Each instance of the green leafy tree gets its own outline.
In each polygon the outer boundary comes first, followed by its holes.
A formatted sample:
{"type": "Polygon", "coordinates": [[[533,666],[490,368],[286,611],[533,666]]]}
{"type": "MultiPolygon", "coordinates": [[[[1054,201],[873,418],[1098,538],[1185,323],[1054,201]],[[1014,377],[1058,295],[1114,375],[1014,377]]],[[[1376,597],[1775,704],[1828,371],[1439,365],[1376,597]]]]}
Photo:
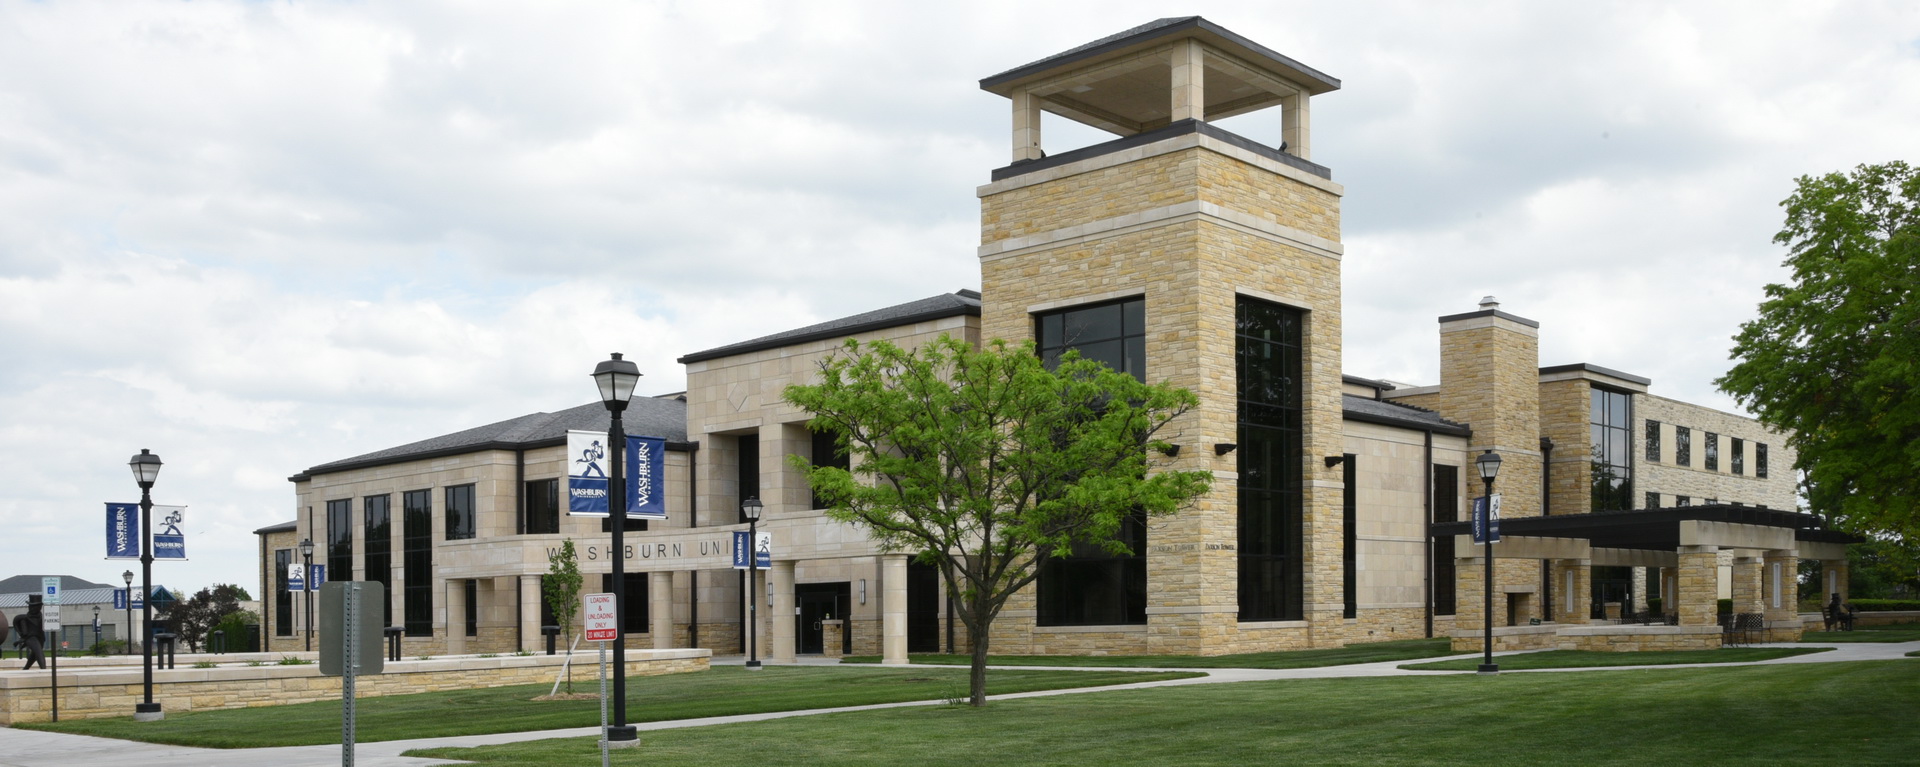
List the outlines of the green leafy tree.
{"type": "Polygon", "coordinates": [[[1810,507],[1842,528],[1864,533],[1883,532],[1920,540],[1920,372],[1920,207],[1920,177],[1904,162],[1861,166],[1851,173],[1799,178],[1795,193],[1783,202],[1787,222],[1774,241],[1788,247],[1792,283],[1768,285],[1758,318],[1743,325],[1731,353],[1738,363],[1716,383],[1772,427],[1790,431],[1810,507]]]}
{"type": "Polygon", "coordinates": [[[217,584],[201,589],[191,597],[183,599],[175,592],[176,603],[167,613],[180,640],[186,643],[191,651],[196,652],[207,640],[209,634],[226,614],[242,611],[241,603],[252,599],[245,589],[233,584],[217,584]]]}
{"type": "MultiPolygon", "coordinates": [[[[578,567],[576,548],[571,540],[565,540],[558,551],[549,556],[549,571],[542,580],[543,595],[561,629],[569,654],[571,654],[574,622],[580,607],[580,595],[584,579],[578,567]]],[[[568,695],[573,693],[571,664],[567,664],[566,686],[568,695]]]]}
{"type": "Polygon", "coordinates": [[[1191,392],[1165,385],[1149,385],[1071,353],[1050,371],[1028,343],[1013,347],[997,340],[981,350],[945,335],[910,352],[884,341],[852,342],[820,363],[818,384],[789,386],[784,398],[813,415],[812,429],[833,433],[853,464],[852,471],[791,459],[829,508],[828,516],[866,528],[884,551],[911,553],[942,571],[949,598],[970,633],[972,648],[971,704],[983,706],[990,627],[1008,598],[1033,582],[1046,559],[1069,556],[1076,545],[1128,554],[1118,535],[1125,520],[1138,511],[1155,516],[1173,513],[1209,489],[1210,472],[1155,468],[1150,450],[1169,423],[1198,405],[1191,392]]]}

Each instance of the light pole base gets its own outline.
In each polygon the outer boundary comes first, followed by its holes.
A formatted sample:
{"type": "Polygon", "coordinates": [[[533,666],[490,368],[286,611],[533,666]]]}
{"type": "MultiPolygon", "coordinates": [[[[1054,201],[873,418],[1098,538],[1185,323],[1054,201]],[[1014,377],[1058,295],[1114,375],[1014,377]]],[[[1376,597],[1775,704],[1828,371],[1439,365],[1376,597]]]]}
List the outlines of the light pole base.
{"type": "Polygon", "coordinates": [[[610,748],[618,748],[638,745],[637,730],[633,725],[609,725],[605,731],[605,738],[610,748]]]}
{"type": "Polygon", "coordinates": [[[1482,664],[1478,666],[1477,673],[1482,675],[1499,674],[1499,667],[1497,663],[1491,663],[1489,664],[1482,664]]]}
{"type": "Polygon", "coordinates": [[[137,703],[134,718],[136,722],[160,721],[165,717],[160,703],[137,703]]]}
{"type": "Polygon", "coordinates": [[[762,665],[760,661],[756,660],[751,660],[744,663],[745,668],[750,671],[757,671],[762,669],[762,665]]]}

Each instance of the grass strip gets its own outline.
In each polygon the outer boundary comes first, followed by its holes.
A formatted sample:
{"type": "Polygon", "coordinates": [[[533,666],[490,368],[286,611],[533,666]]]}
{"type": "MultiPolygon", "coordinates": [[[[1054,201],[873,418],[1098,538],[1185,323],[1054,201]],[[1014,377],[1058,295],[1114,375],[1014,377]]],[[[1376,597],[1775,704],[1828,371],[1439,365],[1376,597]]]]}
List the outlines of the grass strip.
{"type": "MultiPolygon", "coordinates": [[[[1325,679],[1168,687],[995,702],[986,708],[938,707],[859,712],[643,733],[641,747],[612,752],[615,765],[744,765],[772,767],[791,765],[1102,765],[1165,764],[1189,767],[1254,764],[1459,766],[1569,764],[1712,767],[1827,763],[1838,755],[1848,765],[1905,765],[1920,751],[1920,729],[1912,726],[1912,712],[1920,709],[1920,677],[1903,661],[1859,662],[1569,673],[1325,679]]],[[[417,749],[408,755],[476,761],[485,764],[598,765],[599,757],[591,737],[464,749],[417,749]]]]}
{"type": "MultiPolygon", "coordinates": [[[[1828,651],[1832,648],[1723,648],[1708,650],[1617,652],[1556,650],[1495,657],[1495,661],[1502,670],[1524,670],[1692,664],[1743,663],[1828,651]]],[[[1471,671],[1477,669],[1482,660],[1479,655],[1473,658],[1401,665],[1402,670],[1471,671]]]]}
{"type": "MultiPolygon", "coordinates": [[[[1127,656],[989,655],[989,664],[1004,666],[1053,666],[1131,668],[1232,668],[1277,669],[1307,668],[1418,659],[1459,654],[1449,648],[1450,640],[1442,638],[1354,644],[1339,648],[1210,656],[1171,655],[1127,656]]],[[[911,664],[970,666],[971,657],[964,655],[927,654],[909,656],[911,664]]],[[[842,663],[877,663],[880,656],[854,656],[843,658],[842,663]]]]}
{"type": "Polygon", "coordinates": [[[1804,643],[1898,643],[1920,640],[1920,624],[1906,623],[1876,626],[1861,626],[1852,631],[1813,631],[1805,632],[1800,641],[1804,643]]]}
{"type": "MultiPolygon", "coordinates": [[[[628,721],[641,722],[966,697],[967,673],[960,669],[769,666],[755,673],[736,666],[721,666],[697,673],[628,678],[628,721]]],[[[365,742],[597,726],[599,701],[531,701],[549,690],[548,684],[362,698],[356,704],[358,739],[365,742]]],[[[338,700],[246,709],[169,712],[159,723],[135,723],[130,717],[27,724],[15,727],[187,746],[241,748],[339,743],[341,706],[338,700]]],[[[1199,676],[1191,673],[1011,670],[988,675],[989,694],[1122,684],[1199,676]]],[[[580,691],[598,689],[591,681],[580,691]]]]}

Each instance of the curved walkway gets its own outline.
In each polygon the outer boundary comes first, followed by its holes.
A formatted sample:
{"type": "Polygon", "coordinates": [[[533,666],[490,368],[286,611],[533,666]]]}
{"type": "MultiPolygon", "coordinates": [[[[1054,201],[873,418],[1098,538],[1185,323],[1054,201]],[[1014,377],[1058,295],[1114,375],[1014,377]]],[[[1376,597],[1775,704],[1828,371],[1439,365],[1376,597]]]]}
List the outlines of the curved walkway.
{"type": "MultiPolygon", "coordinates": [[[[341,749],[338,745],[226,750],[161,745],[0,727],[0,767],[250,767],[267,764],[276,767],[326,767],[341,763],[341,749]]],[[[1409,671],[1396,668],[1403,664],[1480,656],[1471,654],[1436,658],[1297,669],[1113,669],[1131,671],[1185,671],[1206,673],[1205,677],[1087,688],[1041,691],[990,696],[998,700],[1183,685],[1321,678],[1412,676],[1472,673],[1453,671],[1409,671]]],[[[355,764],[367,767],[406,767],[465,764],[461,762],[400,756],[405,751],[433,747],[468,747],[557,738],[597,736],[598,726],[554,730],[365,743],[357,745],[355,764]]],[[[1589,671],[1595,672],[1656,668],[1688,668],[1897,659],[1920,649],[1920,641],[1894,644],[1876,643],[1753,645],[1757,647],[1833,647],[1832,651],[1745,663],[1696,664],[1504,671],[1510,673],[1589,671]]],[[[916,706],[945,705],[936,700],[667,721],[634,724],[638,730],[647,731],[760,721],[801,716],[916,706]]],[[[1046,667],[1024,666],[1003,668],[1084,670],[1088,667],[1046,667]]],[[[1502,652],[1497,657],[1519,653],[1502,652]]]]}

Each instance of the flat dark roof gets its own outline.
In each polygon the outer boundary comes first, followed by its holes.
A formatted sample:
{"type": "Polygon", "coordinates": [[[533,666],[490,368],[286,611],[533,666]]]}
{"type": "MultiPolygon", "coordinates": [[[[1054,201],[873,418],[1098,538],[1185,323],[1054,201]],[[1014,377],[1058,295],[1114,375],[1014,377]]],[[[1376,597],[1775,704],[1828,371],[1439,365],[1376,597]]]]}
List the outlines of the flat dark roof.
{"type": "MultiPolygon", "coordinates": [[[[1865,539],[1849,533],[1827,529],[1825,519],[1815,515],[1794,511],[1717,504],[1711,505],[1500,519],[1501,535],[1513,535],[1586,539],[1594,547],[1670,551],[1680,546],[1679,523],[1688,520],[1721,522],[1794,529],[1796,540],[1835,543],[1859,543],[1865,539]]],[[[1471,521],[1432,524],[1433,536],[1471,535],[1471,521]]]]}

